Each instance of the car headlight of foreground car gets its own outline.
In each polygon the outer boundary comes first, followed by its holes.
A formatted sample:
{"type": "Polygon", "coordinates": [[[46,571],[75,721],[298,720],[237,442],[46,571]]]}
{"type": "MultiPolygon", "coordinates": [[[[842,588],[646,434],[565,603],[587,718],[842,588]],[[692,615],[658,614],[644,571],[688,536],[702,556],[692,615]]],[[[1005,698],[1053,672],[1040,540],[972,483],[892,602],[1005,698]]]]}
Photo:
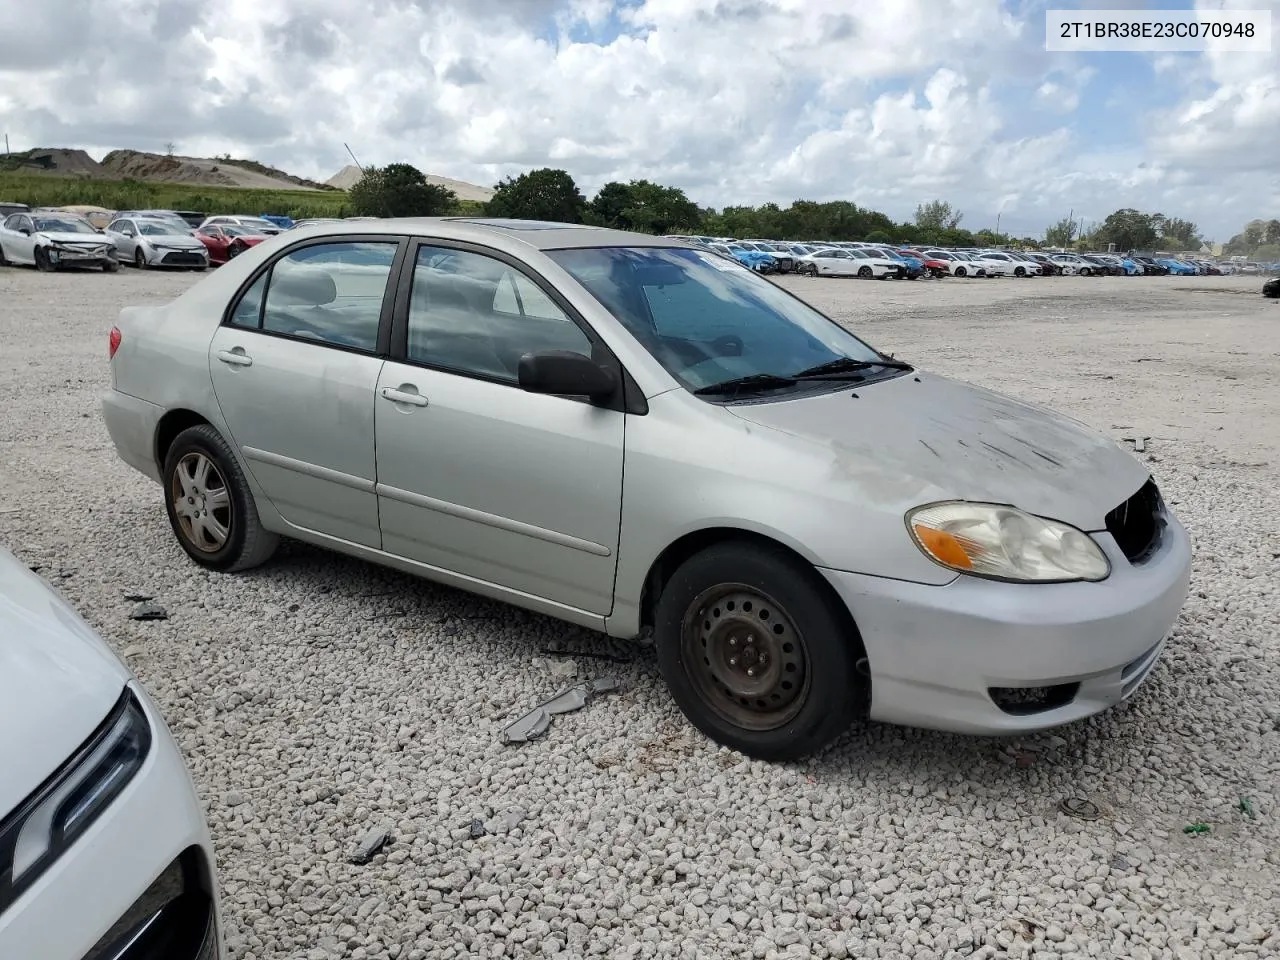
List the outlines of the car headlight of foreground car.
{"type": "Polygon", "coordinates": [[[1110,573],[1110,562],[1099,546],[1085,533],[1070,525],[1038,517],[1006,505],[956,501],[924,505],[909,512],[906,517],[908,529],[917,546],[926,556],[945,567],[966,574],[996,580],[1043,583],[1104,580],[1110,573]]]}
{"type": "Polygon", "coordinates": [[[152,745],[152,730],[138,699],[127,688],[105,721],[83,746],[0,824],[0,913],[4,910],[83,834],[139,771],[152,745]]]}

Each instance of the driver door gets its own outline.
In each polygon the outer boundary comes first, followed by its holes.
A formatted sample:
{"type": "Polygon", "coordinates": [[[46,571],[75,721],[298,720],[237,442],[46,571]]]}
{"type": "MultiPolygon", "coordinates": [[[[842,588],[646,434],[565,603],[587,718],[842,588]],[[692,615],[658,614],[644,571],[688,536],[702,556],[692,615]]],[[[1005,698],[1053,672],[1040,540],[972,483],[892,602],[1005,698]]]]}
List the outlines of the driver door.
{"type": "Polygon", "coordinates": [[[109,225],[105,231],[116,247],[117,257],[131,262],[135,255],[137,230],[129,220],[118,220],[109,225]]]}

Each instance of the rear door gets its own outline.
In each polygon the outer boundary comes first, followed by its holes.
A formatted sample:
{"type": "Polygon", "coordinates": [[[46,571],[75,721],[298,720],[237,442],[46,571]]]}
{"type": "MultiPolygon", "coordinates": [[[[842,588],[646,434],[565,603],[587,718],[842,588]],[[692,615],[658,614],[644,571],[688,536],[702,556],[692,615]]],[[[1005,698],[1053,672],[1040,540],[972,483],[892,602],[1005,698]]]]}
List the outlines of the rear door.
{"type": "Polygon", "coordinates": [[[396,334],[379,382],[376,416],[377,487],[384,551],[593,615],[611,613],[620,520],[625,413],[574,398],[527,393],[517,385],[516,369],[521,354],[542,349],[571,350],[601,359],[606,348],[560,297],[519,263],[490,250],[422,241],[407,263],[397,307],[396,334]]]}
{"type": "Polygon", "coordinates": [[[300,528],[366,546],[380,547],[374,452],[374,397],[389,336],[395,274],[407,242],[401,238],[374,235],[320,237],[288,249],[254,277],[233,303],[210,345],[209,367],[218,401],[235,445],[267,497],[286,521],[300,528]]]}

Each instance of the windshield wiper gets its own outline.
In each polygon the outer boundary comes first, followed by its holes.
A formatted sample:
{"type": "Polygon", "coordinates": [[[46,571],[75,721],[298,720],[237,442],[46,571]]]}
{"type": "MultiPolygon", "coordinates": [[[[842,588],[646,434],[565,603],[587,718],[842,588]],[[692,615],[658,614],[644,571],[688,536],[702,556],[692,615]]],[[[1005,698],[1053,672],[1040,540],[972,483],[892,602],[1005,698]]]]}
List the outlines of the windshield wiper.
{"type": "Polygon", "coordinates": [[[812,379],[819,379],[857,372],[876,367],[904,370],[914,369],[910,364],[888,358],[874,361],[858,360],[847,357],[841,357],[803,370],[790,376],[797,380],[812,379]]]}
{"type": "Polygon", "coordinates": [[[797,382],[796,378],[767,373],[756,373],[723,381],[698,388],[691,391],[696,395],[708,395],[735,394],[744,390],[763,389],[792,386],[797,382]]]}

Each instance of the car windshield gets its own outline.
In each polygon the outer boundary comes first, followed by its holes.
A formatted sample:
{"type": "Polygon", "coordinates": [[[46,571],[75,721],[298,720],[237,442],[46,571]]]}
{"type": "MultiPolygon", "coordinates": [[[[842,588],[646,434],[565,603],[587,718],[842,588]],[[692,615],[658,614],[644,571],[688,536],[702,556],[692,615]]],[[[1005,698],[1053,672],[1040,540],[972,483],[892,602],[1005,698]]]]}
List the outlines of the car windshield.
{"type": "Polygon", "coordinates": [[[85,221],[69,217],[36,217],[34,221],[35,231],[40,232],[52,232],[93,234],[97,232],[93,226],[85,221]]]}
{"type": "Polygon", "coordinates": [[[874,363],[884,360],[875,350],[801,300],[743,266],[688,249],[657,247],[605,247],[546,251],[548,255],[576,279],[640,341],[669,373],[690,390],[743,377],[766,375],[787,376],[845,357],[874,363]]]}
{"type": "Polygon", "coordinates": [[[177,225],[171,222],[156,220],[139,220],[138,225],[139,234],[153,236],[184,234],[190,232],[185,229],[179,229],[177,225]]]}

